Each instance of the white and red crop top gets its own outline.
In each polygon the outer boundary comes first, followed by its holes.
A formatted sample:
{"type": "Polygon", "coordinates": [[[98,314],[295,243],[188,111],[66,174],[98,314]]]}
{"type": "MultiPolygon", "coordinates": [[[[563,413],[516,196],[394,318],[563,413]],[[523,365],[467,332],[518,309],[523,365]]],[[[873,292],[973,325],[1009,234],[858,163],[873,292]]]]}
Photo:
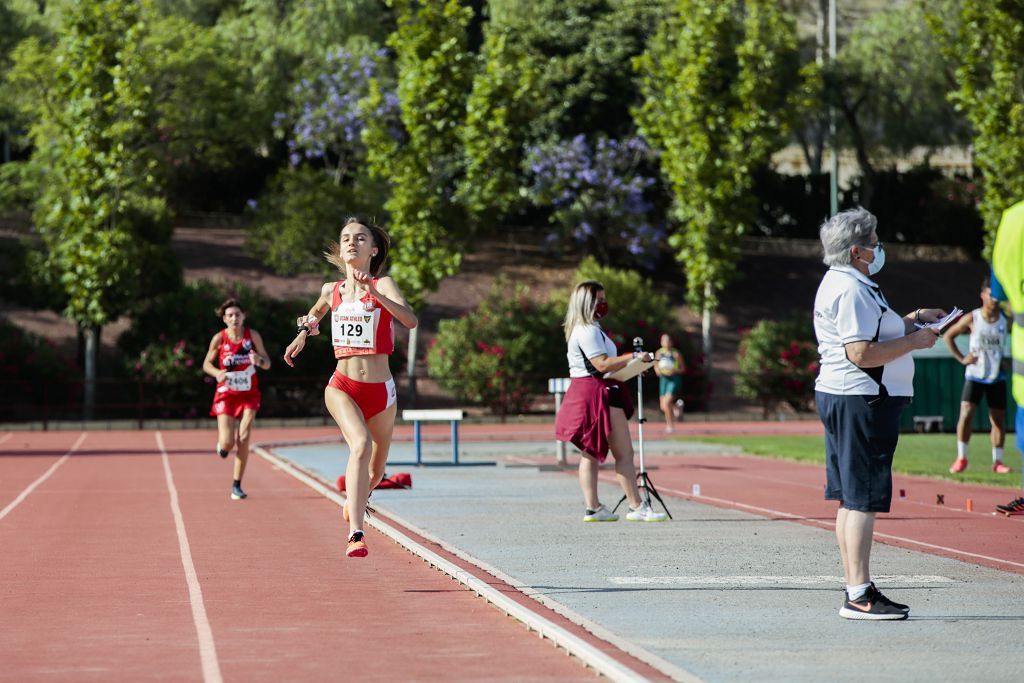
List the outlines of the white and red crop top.
{"type": "MultiPolygon", "coordinates": [[[[355,302],[343,302],[340,291],[342,281],[334,284],[331,299],[331,319],[332,341],[335,357],[339,359],[354,356],[380,354],[390,355],[394,351],[393,315],[368,293],[355,302]]],[[[376,277],[373,281],[375,287],[377,282],[376,277]]]]}

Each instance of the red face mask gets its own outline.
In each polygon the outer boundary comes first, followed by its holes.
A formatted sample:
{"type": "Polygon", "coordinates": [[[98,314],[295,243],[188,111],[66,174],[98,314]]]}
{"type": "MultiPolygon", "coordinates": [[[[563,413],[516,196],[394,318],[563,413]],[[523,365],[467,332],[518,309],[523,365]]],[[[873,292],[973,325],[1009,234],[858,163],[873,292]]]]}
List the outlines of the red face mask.
{"type": "Polygon", "coordinates": [[[594,319],[598,320],[606,316],[608,312],[609,307],[607,301],[600,301],[595,305],[594,315],[594,319]]]}

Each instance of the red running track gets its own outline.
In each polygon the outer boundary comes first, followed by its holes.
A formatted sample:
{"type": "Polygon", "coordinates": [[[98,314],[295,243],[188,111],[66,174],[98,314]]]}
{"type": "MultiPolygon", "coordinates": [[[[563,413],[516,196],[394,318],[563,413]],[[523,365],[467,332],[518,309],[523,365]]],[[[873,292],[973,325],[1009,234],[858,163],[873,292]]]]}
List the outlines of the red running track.
{"type": "MultiPolygon", "coordinates": [[[[1008,517],[993,514],[995,505],[1007,502],[1019,494],[1019,490],[949,482],[921,477],[894,475],[894,498],[891,513],[877,515],[876,540],[890,545],[957,559],[1024,575],[1024,516],[1008,517]],[[968,497],[972,500],[973,512],[966,511],[968,497]],[[905,490],[906,499],[898,498],[899,489],[905,490]],[[943,495],[944,504],[936,504],[938,494],[943,495]]],[[[659,456],[648,460],[650,479],[660,493],[714,506],[741,510],[773,519],[795,522],[833,530],[837,503],[823,500],[825,474],[823,466],[739,455],[659,456]],[[700,496],[693,496],[693,484],[700,485],[700,496]]],[[[614,472],[601,470],[602,480],[615,484],[614,472]]]]}
{"type": "MultiPolygon", "coordinates": [[[[479,680],[592,681],[594,673],[383,536],[370,533],[371,558],[353,561],[343,556],[344,532],[337,506],[254,455],[244,481],[251,498],[238,502],[229,500],[231,465],[212,454],[213,430],[184,432],[0,433],[0,612],[5,626],[0,631],[0,679],[13,681],[220,680],[479,680]]],[[[260,429],[260,438],[280,438],[285,434],[260,429]]],[[[638,672],[653,674],[634,660],[638,672]]]]}

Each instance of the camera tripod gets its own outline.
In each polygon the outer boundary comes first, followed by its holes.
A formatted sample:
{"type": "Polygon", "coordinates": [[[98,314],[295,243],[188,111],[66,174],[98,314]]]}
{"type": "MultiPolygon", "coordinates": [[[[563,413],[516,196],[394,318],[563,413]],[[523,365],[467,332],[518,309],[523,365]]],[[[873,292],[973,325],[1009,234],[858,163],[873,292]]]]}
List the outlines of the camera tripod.
{"type": "MultiPolygon", "coordinates": [[[[653,508],[651,501],[652,497],[658,502],[671,520],[672,516],[650,478],[645,467],[644,440],[644,425],[646,421],[643,411],[643,372],[637,375],[637,405],[639,456],[639,469],[637,475],[637,488],[642,502],[653,508]]],[[[636,336],[633,340],[634,353],[643,354],[643,339],[636,336]]],[[[614,513],[622,503],[628,499],[624,494],[613,510],[614,513]]]]}

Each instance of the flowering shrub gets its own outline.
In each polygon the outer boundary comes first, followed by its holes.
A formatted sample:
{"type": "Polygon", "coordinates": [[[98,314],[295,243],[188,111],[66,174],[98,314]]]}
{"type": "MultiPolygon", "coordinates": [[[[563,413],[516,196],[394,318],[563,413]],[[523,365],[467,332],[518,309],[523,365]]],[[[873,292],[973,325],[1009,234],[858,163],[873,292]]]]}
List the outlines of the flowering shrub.
{"type": "Polygon", "coordinates": [[[259,200],[249,200],[246,208],[253,217],[248,247],[280,274],[291,275],[302,272],[330,272],[330,266],[319,256],[329,239],[335,239],[345,215],[375,215],[386,198],[385,187],[370,178],[363,160],[367,152],[361,138],[368,117],[380,119],[394,138],[400,139],[402,135],[398,112],[398,99],[393,89],[384,91],[371,112],[369,108],[370,81],[381,85],[382,53],[358,56],[344,49],[327,52],[321,63],[311,68],[319,73],[297,82],[292,91],[293,112],[277,112],[274,119],[275,133],[286,141],[290,164],[273,177],[259,200]]]}
{"type": "Polygon", "coordinates": [[[63,356],[52,341],[25,332],[5,319],[0,318],[0,417],[23,419],[33,416],[34,409],[45,402],[58,403],[68,400],[80,390],[81,371],[72,358],[63,356]]]}
{"type": "Polygon", "coordinates": [[[551,207],[550,221],[558,228],[547,237],[552,243],[568,237],[589,251],[599,253],[603,262],[608,262],[610,251],[621,245],[637,259],[644,259],[656,253],[665,236],[665,230],[650,223],[649,216],[653,206],[646,195],[656,182],[655,176],[643,173],[644,162],[650,159],[652,153],[642,138],[634,137],[620,141],[600,136],[592,145],[582,134],[570,140],[562,140],[529,148],[525,164],[533,180],[530,192],[536,204],[551,207]]]}
{"type": "Polygon", "coordinates": [[[764,320],[759,322],[744,335],[739,348],[739,370],[735,378],[736,394],[761,401],[765,416],[774,405],[785,404],[799,411],[811,409],[814,399],[814,384],[819,368],[817,347],[813,339],[813,328],[810,320],[799,319],[782,322],[764,320]]]}
{"type": "Polygon", "coordinates": [[[428,373],[437,379],[441,387],[460,400],[487,405],[495,413],[516,413],[528,410],[533,396],[546,390],[546,378],[565,375],[565,344],[560,324],[562,312],[554,305],[534,301],[525,286],[514,286],[499,277],[492,290],[476,310],[458,319],[441,320],[436,338],[426,353],[428,373]]]}
{"type": "Polygon", "coordinates": [[[147,402],[167,406],[160,416],[181,417],[197,410],[205,415],[214,392],[214,380],[200,369],[213,335],[225,326],[215,313],[216,306],[229,296],[239,299],[245,308],[247,325],[259,331],[272,362],[270,370],[259,370],[260,389],[263,395],[262,414],[307,415],[311,405],[317,407],[322,403],[323,377],[329,377],[336,363],[329,348],[330,334],[313,337],[292,370],[281,359],[281,352],[294,336],[296,315],[307,312],[310,301],[276,300],[259,290],[238,282],[226,283],[201,280],[163,293],[147,302],[137,313],[130,328],[119,337],[117,344],[123,355],[123,373],[140,380],[147,402]]]}
{"type": "Polygon", "coordinates": [[[202,361],[206,354],[200,349],[193,349],[200,355],[196,358],[189,354],[187,342],[183,338],[172,345],[167,344],[166,336],[161,333],[157,341],[146,346],[138,355],[132,366],[132,373],[137,377],[148,381],[152,380],[160,382],[182,382],[188,380],[198,380],[201,374],[202,361]]]}
{"type": "Polygon", "coordinates": [[[318,66],[320,73],[300,80],[293,88],[292,96],[295,113],[278,112],[273,121],[278,135],[285,138],[291,165],[296,167],[304,160],[322,160],[329,167],[333,165],[336,175],[335,182],[340,182],[353,158],[364,154],[361,138],[367,116],[387,120],[395,138],[402,136],[398,115],[398,96],[394,90],[386,91],[374,111],[365,111],[371,79],[379,79],[385,51],[379,49],[373,56],[356,54],[341,48],[326,53],[323,63],[318,66]],[[290,118],[294,120],[291,126],[286,125],[290,118]]]}

